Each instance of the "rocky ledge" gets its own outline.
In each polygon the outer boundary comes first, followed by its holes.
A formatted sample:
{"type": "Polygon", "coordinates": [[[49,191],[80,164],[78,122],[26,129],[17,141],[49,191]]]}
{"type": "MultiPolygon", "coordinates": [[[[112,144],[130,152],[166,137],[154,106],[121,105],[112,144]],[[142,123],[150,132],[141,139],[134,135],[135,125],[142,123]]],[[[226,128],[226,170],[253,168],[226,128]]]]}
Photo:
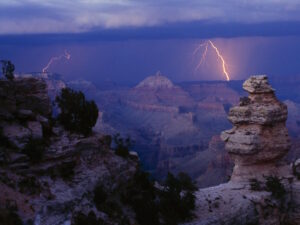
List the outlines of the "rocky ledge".
{"type": "MultiPolygon", "coordinates": [[[[12,81],[0,80],[0,186],[0,224],[31,224],[38,225],[73,224],[76,215],[85,216],[89,215],[103,224],[120,224],[121,217],[134,213],[129,209],[123,207],[119,197],[114,195],[132,179],[137,169],[138,160],[136,156],[131,155],[126,159],[116,155],[110,148],[111,137],[95,133],[88,137],[68,132],[51,117],[52,107],[48,93],[47,84],[44,79],[31,77],[27,78],[20,77],[12,81]],[[95,205],[95,189],[98,185],[99,196],[108,195],[107,200],[111,206],[100,210],[95,205]],[[17,215],[21,218],[21,222],[17,220],[17,215]]],[[[133,216],[126,216],[130,219],[133,216]]]]}

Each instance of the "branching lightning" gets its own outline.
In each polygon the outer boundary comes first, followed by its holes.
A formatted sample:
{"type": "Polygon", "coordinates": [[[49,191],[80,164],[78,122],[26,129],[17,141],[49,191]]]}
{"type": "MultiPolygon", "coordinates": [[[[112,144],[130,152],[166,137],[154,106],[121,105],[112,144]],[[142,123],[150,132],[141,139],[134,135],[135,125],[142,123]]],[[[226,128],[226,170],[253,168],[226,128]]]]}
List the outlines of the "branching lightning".
{"type": "Polygon", "coordinates": [[[42,72],[45,73],[46,73],[51,65],[54,61],[58,61],[64,58],[67,60],[69,60],[71,57],[71,55],[65,50],[63,55],[52,57],[48,63],[43,69],[42,72]]]}
{"type": "Polygon", "coordinates": [[[222,70],[225,76],[227,81],[230,81],[230,76],[228,72],[226,67],[226,63],[223,56],[222,55],[218,49],[215,45],[211,40],[208,40],[208,41],[204,43],[199,45],[195,50],[193,54],[197,54],[197,52],[199,52],[202,47],[204,47],[204,51],[203,52],[200,60],[195,69],[196,70],[200,69],[199,68],[202,64],[206,57],[209,45],[214,50],[218,58],[221,60],[222,64],[222,70]]]}
{"type": "MultiPolygon", "coordinates": [[[[208,44],[205,44],[205,49],[202,55],[200,60],[195,69],[196,70],[200,69],[199,68],[202,64],[206,57],[206,56],[208,49],[208,44]]],[[[196,50],[199,51],[199,50],[200,49],[196,50]]]]}

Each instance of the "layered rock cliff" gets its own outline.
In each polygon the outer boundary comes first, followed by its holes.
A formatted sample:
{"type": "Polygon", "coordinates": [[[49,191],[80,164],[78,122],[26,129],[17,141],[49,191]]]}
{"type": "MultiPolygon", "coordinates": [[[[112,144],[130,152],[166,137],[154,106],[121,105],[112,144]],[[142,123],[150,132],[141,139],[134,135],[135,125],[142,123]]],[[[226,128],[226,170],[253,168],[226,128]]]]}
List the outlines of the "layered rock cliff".
{"type": "Polygon", "coordinates": [[[19,216],[24,224],[44,225],[67,224],[73,224],[77,215],[88,216],[102,224],[120,224],[126,216],[126,221],[134,217],[131,209],[121,204],[120,197],[115,194],[132,179],[137,169],[137,158],[133,156],[125,159],[116,155],[110,148],[110,138],[96,133],[88,137],[68,132],[51,117],[52,107],[48,93],[47,82],[42,78],[35,78],[31,77],[25,78],[20,77],[12,81],[0,80],[0,191],[0,224],[21,224],[13,222],[19,216]],[[97,208],[95,202],[95,188],[100,186],[100,196],[107,195],[101,204],[102,209],[97,208]]]}
{"type": "Polygon", "coordinates": [[[299,224],[300,213],[298,208],[300,200],[300,184],[297,173],[298,163],[289,166],[283,159],[289,150],[291,145],[287,130],[285,124],[287,117],[287,106],[276,99],[274,91],[269,84],[266,76],[253,76],[244,82],[243,87],[249,94],[249,96],[240,100],[239,106],[232,107],[229,112],[228,119],[235,126],[231,129],[223,132],[221,136],[225,143],[225,147],[235,164],[232,176],[229,182],[215,187],[200,189],[197,194],[197,207],[196,214],[198,218],[189,224],[272,224],[299,224]]]}

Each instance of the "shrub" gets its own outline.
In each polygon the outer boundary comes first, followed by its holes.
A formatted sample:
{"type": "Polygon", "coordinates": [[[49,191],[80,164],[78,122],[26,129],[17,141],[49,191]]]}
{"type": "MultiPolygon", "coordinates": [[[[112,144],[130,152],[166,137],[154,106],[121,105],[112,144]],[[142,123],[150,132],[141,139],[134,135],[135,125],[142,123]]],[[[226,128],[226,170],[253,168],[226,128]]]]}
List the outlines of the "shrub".
{"type": "Polygon", "coordinates": [[[117,221],[122,221],[126,222],[126,218],[123,215],[123,211],[119,203],[108,195],[103,186],[100,182],[94,189],[94,198],[93,198],[96,208],[100,211],[101,211],[105,213],[110,217],[119,220],[117,221]]]}
{"type": "Polygon", "coordinates": [[[98,116],[98,108],[94,101],[86,101],[84,94],[80,91],[75,91],[69,88],[64,88],[61,92],[60,96],[57,96],[56,101],[61,110],[60,115],[59,113],[58,119],[65,128],[65,129],[69,130],[73,132],[80,133],[87,135],[91,133],[92,127],[96,124],[98,116]]]}
{"type": "Polygon", "coordinates": [[[65,180],[67,180],[73,177],[74,175],[74,169],[76,165],[76,161],[72,161],[68,162],[64,162],[57,167],[58,175],[64,179],[65,180]]]}
{"type": "Polygon", "coordinates": [[[195,207],[195,199],[194,192],[197,188],[188,175],[181,173],[176,177],[169,173],[166,179],[164,188],[161,190],[154,187],[154,183],[149,179],[149,174],[138,170],[133,180],[128,186],[126,191],[122,197],[123,202],[130,205],[134,209],[138,223],[142,225],[158,225],[162,224],[169,225],[174,225],[191,219],[193,215],[192,211],[195,207]]]}
{"type": "Polygon", "coordinates": [[[41,191],[41,186],[37,179],[34,177],[26,177],[24,178],[18,182],[18,186],[20,190],[21,193],[24,193],[30,195],[39,194],[41,191]]]}
{"type": "Polygon", "coordinates": [[[103,146],[110,147],[112,143],[112,139],[111,135],[105,135],[101,137],[99,141],[100,141],[100,142],[103,146]]]}
{"type": "Polygon", "coordinates": [[[122,219],[122,215],[123,213],[122,209],[117,201],[108,200],[101,206],[101,210],[99,211],[102,211],[108,215],[109,217],[118,219],[122,219]]]}
{"type": "Polygon", "coordinates": [[[272,196],[278,199],[283,198],[286,193],[286,191],[282,183],[281,183],[279,178],[275,176],[269,176],[267,177],[266,178],[266,190],[272,193],[272,196]]]}
{"type": "Polygon", "coordinates": [[[108,196],[103,187],[101,184],[98,184],[94,189],[94,202],[98,210],[101,210],[102,206],[106,201],[108,196]]]}
{"type": "Polygon", "coordinates": [[[194,193],[197,188],[187,174],[181,173],[176,177],[170,173],[168,173],[165,183],[165,187],[160,193],[160,209],[164,223],[170,225],[175,225],[179,223],[184,222],[192,218],[193,216],[192,210],[196,209],[195,208],[195,198],[194,193]]]}
{"type": "Polygon", "coordinates": [[[116,147],[115,148],[115,153],[120,156],[125,158],[129,156],[129,152],[131,147],[133,146],[134,142],[128,137],[125,139],[120,136],[120,134],[116,134],[114,137],[114,142],[116,147]]]}
{"type": "Polygon", "coordinates": [[[46,146],[47,145],[45,141],[42,139],[30,139],[28,143],[25,146],[23,152],[24,153],[29,157],[31,162],[36,163],[41,161],[44,155],[46,146]]]}
{"type": "Polygon", "coordinates": [[[17,213],[18,207],[18,206],[15,200],[6,199],[5,207],[1,206],[0,209],[0,225],[22,225],[23,223],[21,219],[17,213]]]}
{"type": "Polygon", "coordinates": [[[0,224],[3,225],[23,225],[23,223],[21,219],[17,213],[13,211],[4,209],[0,209],[0,224]]]}
{"type": "Polygon", "coordinates": [[[14,78],[14,73],[15,67],[13,63],[12,64],[10,60],[1,60],[0,63],[2,63],[2,72],[8,80],[13,80],[14,78]]]}
{"type": "Polygon", "coordinates": [[[263,189],[262,184],[261,186],[261,181],[260,183],[257,179],[253,178],[249,180],[250,184],[250,190],[257,191],[262,191],[263,189]]]}
{"type": "Polygon", "coordinates": [[[158,214],[158,206],[156,201],[156,194],[153,182],[149,178],[149,174],[145,172],[138,170],[134,177],[132,181],[128,186],[125,192],[122,196],[122,201],[127,204],[131,206],[135,212],[137,221],[142,225],[156,225],[160,224],[158,214]]]}
{"type": "Polygon", "coordinates": [[[94,212],[92,211],[90,211],[88,215],[86,215],[80,212],[76,214],[73,220],[72,225],[101,225],[105,223],[100,219],[97,219],[97,218],[94,212]]]}

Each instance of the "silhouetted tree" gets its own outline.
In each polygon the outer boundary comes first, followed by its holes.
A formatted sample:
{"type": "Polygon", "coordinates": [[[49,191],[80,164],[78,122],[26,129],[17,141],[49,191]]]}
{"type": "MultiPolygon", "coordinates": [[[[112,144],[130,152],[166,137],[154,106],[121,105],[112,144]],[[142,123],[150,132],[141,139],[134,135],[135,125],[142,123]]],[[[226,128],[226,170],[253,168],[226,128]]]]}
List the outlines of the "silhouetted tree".
{"type": "Polygon", "coordinates": [[[14,72],[15,68],[14,64],[12,64],[10,60],[2,60],[0,61],[2,65],[2,72],[5,77],[9,80],[13,80],[14,78],[14,72]]]}
{"type": "Polygon", "coordinates": [[[164,221],[163,224],[168,225],[176,225],[179,223],[187,221],[193,217],[193,212],[192,212],[195,207],[195,197],[194,193],[197,189],[195,184],[187,174],[183,173],[179,173],[176,178],[172,173],[168,173],[165,183],[164,188],[160,193],[160,212],[164,221]]]}
{"type": "Polygon", "coordinates": [[[138,170],[131,182],[129,182],[126,190],[122,195],[122,199],[123,203],[131,205],[135,212],[137,221],[142,225],[175,225],[190,220],[193,216],[193,211],[195,208],[195,197],[194,193],[197,189],[196,185],[187,174],[179,173],[176,177],[169,172],[163,187],[159,188],[155,187],[153,180],[149,179],[149,174],[142,171],[138,170]]]}
{"type": "Polygon", "coordinates": [[[92,130],[92,127],[96,124],[98,116],[98,108],[94,101],[86,101],[84,94],[80,91],[75,91],[69,88],[64,88],[61,92],[60,96],[57,96],[56,101],[61,110],[60,114],[58,115],[58,119],[64,127],[68,130],[86,135],[90,134],[92,130]]]}

